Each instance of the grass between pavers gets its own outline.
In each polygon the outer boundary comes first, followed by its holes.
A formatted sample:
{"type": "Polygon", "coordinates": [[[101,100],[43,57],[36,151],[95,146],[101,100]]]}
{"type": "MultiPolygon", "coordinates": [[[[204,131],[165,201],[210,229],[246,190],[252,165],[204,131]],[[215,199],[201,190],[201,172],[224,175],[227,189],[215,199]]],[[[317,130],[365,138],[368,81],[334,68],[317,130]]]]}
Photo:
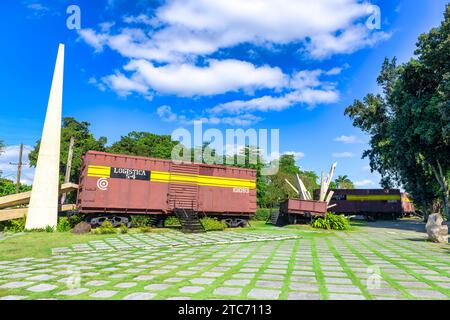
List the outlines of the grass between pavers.
{"type": "MultiPolygon", "coordinates": [[[[435,290],[440,292],[450,298],[450,289],[444,289],[438,286],[432,281],[427,279],[420,274],[412,270],[408,265],[404,265],[393,260],[382,253],[371,248],[378,256],[386,260],[391,262],[395,265],[402,268],[406,272],[414,277],[421,282],[425,283],[435,290]]],[[[421,261],[416,259],[412,259],[407,255],[402,252],[395,249],[389,248],[384,244],[376,240],[371,239],[373,243],[378,245],[395,253],[399,256],[409,261],[412,261],[428,269],[430,269],[448,277],[450,277],[450,273],[449,273],[434,266],[421,261]]]]}
{"type": "Polygon", "coordinates": [[[373,299],[372,295],[368,291],[366,286],[362,284],[361,280],[356,276],[339,253],[329,239],[325,240],[330,250],[339,262],[344,271],[351,280],[353,284],[359,288],[362,292],[365,298],[368,299],[373,299]]]}
{"type": "MultiPolygon", "coordinates": [[[[108,234],[85,234],[79,235],[68,232],[55,232],[51,233],[41,232],[27,232],[18,236],[8,237],[0,241],[0,260],[8,260],[27,257],[34,257],[38,258],[51,256],[52,252],[51,248],[65,247],[77,244],[81,244],[96,240],[104,240],[104,239],[117,237],[120,235],[108,234]]],[[[243,228],[230,228],[225,231],[240,232],[260,232],[274,234],[287,235],[285,234],[304,236],[312,236],[307,228],[289,228],[279,228],[261,221],[252,221],[251,227],[243,228]]],[[[179,232],[179,229],[171,228],[152,229],[152,233],[179,232]]],[[[313,235],[320,236],[325,236],[332,233],[320,230],[315,230],[313,235]]],[[[129,229],[130,234],[140,233],[138,229],[129,229]]]]}
{"type": "MultiPolygon", "coordinates": [[[[381,275],[383,279],[384,280],[393,288],[398,290],[403,294],[405,298],[410,299],[416,299],[410,294],[405,289],[386,273],[381,270],[381,275]]],[[[342,243],[344,243],[349,250],[368,265],[374,265],[374,263],[368,259],[356,249],[344,238],[338,237],[340,238],[342,243]]]]}
{"type": "MultiPolygon", "coordinates": [[[[450,298],[450,290],[442,288],[438,286],[432,281],[425,278],[420,274],[412,270],[405,264],[400,263],[386,255],[362,241],[361,244],[365,247],[371,251],[377,256],[382,259],[393,264],[401,269],[421,282],[428,284],[432,289],[441,293],[445,295],[450,298]]],[[[421,299],[412,295],[408,292],[404,286],[400,285],[397,281],[393,279],[385,272],[381,271],[383,277],[391,286],[400,291],[409,299],[421,299]]],[[[391,248],[386,248],[390,251],[396,253],[400,257],[428,268],[446,275],[448,275],[448,273],[442,270],[439,271],[437,267],[430,268],[430,266],[426,266],[420,261],[416,259],[412,259],[408,256],[396,250],[391,248]]],[[[373,243],[382,247],[386,249],[385,245],[378,241],[373,239],[369,239],[373,243]]]]}

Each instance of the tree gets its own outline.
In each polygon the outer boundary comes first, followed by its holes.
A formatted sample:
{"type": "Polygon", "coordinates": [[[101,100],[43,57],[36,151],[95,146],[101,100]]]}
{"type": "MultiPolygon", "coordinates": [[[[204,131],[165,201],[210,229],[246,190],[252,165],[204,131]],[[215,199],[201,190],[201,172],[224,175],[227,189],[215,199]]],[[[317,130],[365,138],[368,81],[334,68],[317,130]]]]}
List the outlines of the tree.
{"type": "Polygon", "coordinates": [[[108,152],[115,153],[158,158],[167,159],[171,158],[172,149],[180,142],[172,140],[170,135],[159,135],[147,132],[136,132],[132,131],[126,136],[122,136],[120,140],[112,144],[112,146],[106,149],[108,152]]]}
{"type": "Polygon", "coordinates": [[[402,185],[413,197],[415,204],[430,212],[440,198],[446,215],[450,214],[449,202],[450,150],[450,5],[447,5],[443,21],[440,27],[434,28],[427,33],[420,35],[415,53],[416,57],[403,65],[397,65],[396,59],[385,59],[377,82],[383,89],[381,94],[369,94],[361,101],[357,100],[344,111],[353,120],[353,124],[371,135],[370,148],[363,153],[363,157],[369,157],[372,172],[377,171],[381,174],[383,186],[388,187],[402,185]]]}
{"type": "Polygon", "coordinates": [[[296,186],[296,173],[301,178],[307,190],[312,194],[314,190],[318,188],[317,181],[318,177],[316,173],[312,171],[302,171],[296,164],[294,155],[282,154],[279,160],[279,168],[276,174],[268,177],[267,188],[267,203],[271,206],[277,206],[279,202],[289,198],[297,198],[298,194],[286,183],[287,179],[292,185],[296,186]]]}
{"type": "Polygon", "coordinates": [[[343,189],[354,189],[354,185],[352,181],[349,179],[347,175],[343,175],[343,176],[340,175],[334,180],[336,188],[343,189]]]}
{"type": "MultiPolygon", "coordinates": [[[[90,123],[84,121],[80,122],[71,117],[63,118],[61,133],[60,167],[60,181],[63,182],[67,163],[67,157],[69,145],[71,137],[75,137],[75,142],[73,151],[73,155],[71,175],[71,181],[78,183],[79,178],[79,171],[82,164],[82,155],[90,150],[101,151],[105,151],[105,147],[107,140],[105,137],[101,137],[97,140],[89,130],[90,123]]],[[[36,166],[40,143],[39,140],[29,155],[30,166],[36,166]]]]}
{"type": "MultiPolygon", "coordinates": [[[[16,192],[16,188],[17,186],[15,182],[8,179],[2,178],[0,178],[0,197],[8,195],[15,194],[16,192]]],[[[24,192],[29,191],[31,190],[31,186],[25,184],[21,184],[20,187],[19,192],[24,192]]]]}

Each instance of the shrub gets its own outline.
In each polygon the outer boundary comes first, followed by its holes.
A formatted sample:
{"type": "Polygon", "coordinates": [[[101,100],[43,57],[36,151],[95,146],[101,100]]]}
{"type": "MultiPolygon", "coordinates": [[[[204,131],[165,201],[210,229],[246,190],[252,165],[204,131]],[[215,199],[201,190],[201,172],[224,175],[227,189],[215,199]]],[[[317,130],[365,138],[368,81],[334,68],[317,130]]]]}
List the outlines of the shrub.
{"type": "Polygon", "coordinates": [[[122,224],[119,226],[119,231],[121,234],[125,234],[128,233],[128,227],[126,225],[122,224]]]}
{"type": "Polygon", "coordinates": [[[115,229],[110,221],[106,220],[107,221],[104,221],[100,227],[91,230],[91,233],[96,234],[113,234],[117,233],[116,229],[115,229]]]}
{"type": "Polygon", "coordinates": [[[174,216],[169,216],[165,221],[165,226],[180,226],[180,222],[179,222],[178,218],[177,218],[174,216]]]}
{"type": "Polygon", "coordinates": [[[56,229],[59,232],[66,232],[71,230],[71,226],[68,218],[66,217],[61,217],[58,219],[58,223],[56,229]]]}
{"type": "Polygon", "coordinates": [[[143,215],[133,215],[132,218],[131,222],[131,226],[134,228],[138,228],[143,227],[150,225],[151,219],[151,217],[143,215]]]}
{"type": "Polygon", "coordinates": [[[67,217],[67,218],[70,225],[70,228],[72,228],[79,223],[84,220],[84,215],[78,214],[73,214],[67,217]]]}
{"type": "Polygon", "coordinates": [[[44,229],[45,232],[50,233],[54,232],[54,227],[53,227],[49,225],[47,225],[44,229]]]}
{"type": "Polygon", "coordinates": [[[227,228],[227,227],[226,223],[215,218],[205,217],[200,220],[202,224],[206,231],[214,231],[223,230],[227,228]]]}
{"type": "Polygon", "coordinates": [[[17,219],[11,220],[6,222],[4,227],[3,230],[9,232],[15,232],[13,233],[24,232],[25,230],[25,226],[26,220],[25,215],[24,217],[17,219]]]}
{"type": "Polygon", "coordinates": [[[311,224],[314,228],[326,229],[339,230],[346,230],[350,228],[350,224],[348,219],[343,215],[340,215],[332,213],[326,213],[328,214],[324,217],[314,217],[311,224]]]}
{"type": "Polygon", "coordinates": [[[262,221],[267,221],[269,218],[271,214],[271,209],[267,208],[257,208],[256,211],[255,220],[262,221]]]}
{"type": "Polygon", "coordinates": [[[153,230],[154,229],[148,226],[143,226],[139,228],[140,232],[145,233],[152,232],[153,230]]]}

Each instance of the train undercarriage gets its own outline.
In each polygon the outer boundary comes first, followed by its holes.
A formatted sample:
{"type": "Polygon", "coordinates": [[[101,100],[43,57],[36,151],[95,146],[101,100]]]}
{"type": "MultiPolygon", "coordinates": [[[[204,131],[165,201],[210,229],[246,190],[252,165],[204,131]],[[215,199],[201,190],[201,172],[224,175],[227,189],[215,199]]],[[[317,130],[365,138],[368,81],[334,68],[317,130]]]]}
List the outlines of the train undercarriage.
{"type": "MultiPolygon", "coordinates": [[[[192,215],[192,213],[187,210],[180,210],[180,214],[154,214],[138,215],[114,213],[91,213],[85,214],[84,221],[90,223],[93,228],[101,226],[105,221],[109,221],[113,227],[119,227],[120,225],[124,225],[128,227],[132,227],[133,216],[143,216],[150,217],[149,226],[154,227],[161,228],[165,227],[165,222],[168,217],[177,217],[180,221],[182,223],[184,219],[184,215],[192,215]]],[[[212,217],[222,221],[226,224],[228,228],[232,228],[245,227],[249,225],[250,216],[248,215],[243,216],[239,215],[221,215],[213,214],[195,213],[196,217],[193,219],[199,219],[205,217],[212,217]]]]}

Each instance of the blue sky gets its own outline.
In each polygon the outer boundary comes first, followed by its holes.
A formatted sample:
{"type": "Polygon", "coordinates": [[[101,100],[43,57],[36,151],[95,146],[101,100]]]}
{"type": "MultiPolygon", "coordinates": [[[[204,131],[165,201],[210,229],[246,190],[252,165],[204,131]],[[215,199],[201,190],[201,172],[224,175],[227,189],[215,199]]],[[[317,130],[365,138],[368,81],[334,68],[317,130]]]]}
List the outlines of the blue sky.
{"type": "MultiPolygon", "coordinates": [[[[280,129],[280,152],[294,152],[301,168],[319,172],[328,170],[331,163],[337,161],[336,175],[348,175],[360,188],[378,187],[379,175],[368,170],[368,161],[360,159],[368,140],[343,114],[344,108],[367,93],[378,91],[376,80],[383,58],[396,56],[402,62],[412,57],[417,36],[440,24],[447,1],[394,0],[365,2],[354,0],[284,0],[279,2],[259,0],[249,1],[224,0],[219,1],[185,0],[159,1],[89,0],[83,1],[7,0],[0,3],[0,32],[3,44],[0,56],[2,75],[0,79],[0,138],[8,144],[7,152],[0,156],[0,168],[7,177],[14,178],[16,169],[8,163],[16,160],[19,142],[31,147],[40,138],[56,55],[58,43],[66,44],[63,115],[90,122],[95,137],[106,136],[110,144],[131,131],[148,131],[161,134],[170,134],[179,127],[191,129],[193,120],[203,119],[205,128],[280,129]],[[69,30],[66,25],[68,5],[77,4],[81,11],[81,30],[69,30]],[[367,28],[366,21],[374,12],[367,8],[376,4],[381,10],[381,29],[367,28]]],[[[24,176],[27,183],[32,180],[33,170],[27,169],[24,176]]]]}

